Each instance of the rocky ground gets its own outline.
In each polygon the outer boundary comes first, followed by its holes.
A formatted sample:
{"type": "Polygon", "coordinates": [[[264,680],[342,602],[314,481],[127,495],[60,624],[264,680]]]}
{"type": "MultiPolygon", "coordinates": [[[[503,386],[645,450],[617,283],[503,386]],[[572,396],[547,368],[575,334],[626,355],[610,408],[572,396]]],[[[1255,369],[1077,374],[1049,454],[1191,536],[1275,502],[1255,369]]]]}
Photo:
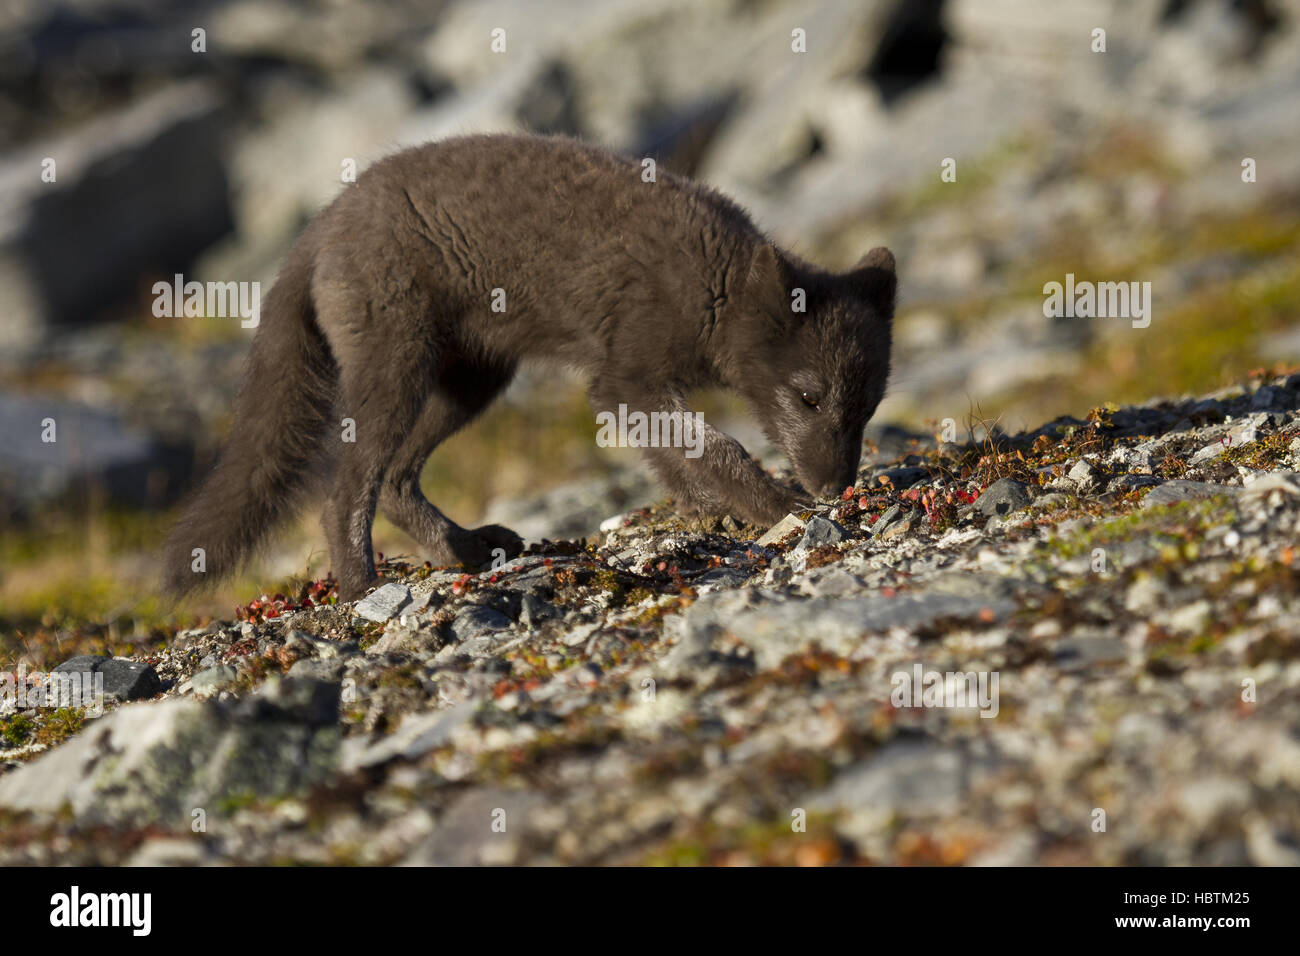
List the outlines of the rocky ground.
{"type": "Polygon", "coordinates": [[[101,717],[73,708],[0,709],[0,863],[595,863],[1300,864],[1300,564],[1300,376],[1261,378],[1214,395],[1096,410],[1024,433],[953,441],[889,432],[866,453],[855,490],[768,530],[728,519],[686,525],[663,506],[612,517],[585,541],[543,542],[504,566],[476,573],[387,562],[388,584],[356,604],[335,604],[328,579],[240,608],[239,619],[181,633],[147,661],[71,660],[68,670],[100,669],[112,698],[101,717]]]}

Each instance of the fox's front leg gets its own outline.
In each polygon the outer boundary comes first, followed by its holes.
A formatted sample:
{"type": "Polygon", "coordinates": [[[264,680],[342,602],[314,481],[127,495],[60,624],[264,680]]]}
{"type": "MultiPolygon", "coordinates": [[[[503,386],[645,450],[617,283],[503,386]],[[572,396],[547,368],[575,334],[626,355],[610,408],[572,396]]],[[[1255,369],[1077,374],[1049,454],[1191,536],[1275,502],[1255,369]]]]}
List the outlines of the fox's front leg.
{"type": "Polygon", "coordinates": [[[705,423],[688,409],[681,397],[671,390],[645,390],[629,394],[626,390],[594,385],[590,394],[596,414],[607,413],[618,421],[620,405],[626,406],[627,421],[634,423],[639,412],[646,423],[656,422],[655,413],[677,413],[682,424],[679,445],[642,448],[655,471],[671,495],[695,511],[717,515],[731,514],[755,525],[772,525],[790,512],[805,508],[808,498],[776,481],[753,460],[736,440],[705,423]]]}

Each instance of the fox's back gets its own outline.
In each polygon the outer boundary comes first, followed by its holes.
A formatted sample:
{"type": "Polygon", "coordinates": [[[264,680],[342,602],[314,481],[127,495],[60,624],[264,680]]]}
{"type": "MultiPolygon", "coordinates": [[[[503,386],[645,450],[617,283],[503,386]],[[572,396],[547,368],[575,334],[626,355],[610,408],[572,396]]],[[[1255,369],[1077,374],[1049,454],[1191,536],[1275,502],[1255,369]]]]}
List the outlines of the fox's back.
{"type": "Polygon", "coordinates": [[[688,323],[705,321],[761,237],[741,208],[715,191],[660,170],[648,181],[642,163],[566,137],[477,135],[430,143],[395,154],[370,167],[328,212],[327,233],[343,261],[378,255],[386,264],[389,285],[408,281],[436,285],[441,295],[461,297],[458,306],[491,317],[490,323],[475,327],[493,349],[560,350],[565,358],[581,357],[618,323],[650,324],[670,318],[688,323]]]}

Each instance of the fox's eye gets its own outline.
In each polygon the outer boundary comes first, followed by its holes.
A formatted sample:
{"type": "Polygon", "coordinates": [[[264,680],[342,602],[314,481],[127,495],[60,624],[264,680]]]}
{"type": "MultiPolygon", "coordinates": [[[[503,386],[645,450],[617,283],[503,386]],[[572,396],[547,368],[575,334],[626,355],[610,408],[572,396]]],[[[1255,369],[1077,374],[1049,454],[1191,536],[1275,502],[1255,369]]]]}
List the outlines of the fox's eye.
{"type": "Polygon", "coordinates": [[[806,405],[815,410],[819,410],[820,400],[819,394],[806,391],[802,391],[801,394],[802,399],[806,405]]]}

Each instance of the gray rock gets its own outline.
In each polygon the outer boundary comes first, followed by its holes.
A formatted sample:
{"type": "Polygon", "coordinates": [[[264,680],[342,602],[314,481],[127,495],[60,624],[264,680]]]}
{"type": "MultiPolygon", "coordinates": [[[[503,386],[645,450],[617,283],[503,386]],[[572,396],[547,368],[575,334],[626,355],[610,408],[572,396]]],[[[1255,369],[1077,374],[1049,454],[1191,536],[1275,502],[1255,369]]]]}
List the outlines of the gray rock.
{"type": "Polygon", "coordinates": [[[1055,653],[1056,659],[1063,670],[1086,670],[1097,665],[1118,664],[1126,660],[1129,652],[1125,642],[1118,638],[1096,635],[1068,637],[1057,645],[1055,653]]]}
{"type": "Polygon", "coordinates": [[[534,628],[547,620],[551,620],[561,617],[561,610],[550,602],[534,594],[526,594],[522,596],[519,620],[524,627],[534,628]]]}
{"type": "MultiPolygon", "coordinates": [[[[23,274],[29,289],[0,291],[0,308],[17,326],[57,326],[104,314],[104,306],[129,298],[136,290],[137,277],[182,267],[234,226],[222,146],[226,131],[217,89],[206,81],[169,84],[117,111],[108,111],[59,140],[32,143],[20,153],[11,153],[0,167],[0,192],[9,200],[0,211],[0,260],[19,258],[27,265],[23,274]],[[31,174],[45,156],[58,158],[57,181],[50,184],[31,174]]],[[[0,346],[8,336],[7,329],[0,333],[0,346]]]]}
{"type": "Polygon", "coordinates": [[[1122,493],[1145,487],[1150,487],[1161,484],[1161,479],[1153,475],[1139,474],[1122,474],[1113,479],[1108,486],[1107,491],[1114,493],[1122,493]]]}
{"type": "Polygon", "coordinates": [[[929,472],[925,467],[908,467],[891,468],[880,472],[872,479],[877,481],[882,477],[888,478],[891,486],[897,490],[904,490],[929,476],[929,472]]]}
{"type": "Polygon", "coordinates": [[[459,797],[440,818],[434,832],[405,861],[405,865],[428,866],[461,866],[515,863],[531,830],[537,825],[537,816],[549,803],[542,795],[531,791],[488,788],[476,788],[459,797]]]}
{"type": "Polygon", "coordinates": [[[1067,473],[1067,478],[1082,492],[1086,493],[1094,490],[1101,483],[1101,474],[1087,459],[1079,459],[1067,473]]]}
{"type": "Polygon", "coordinates": [[[797,531],[803,531],[807,525],[795,514],[789,514],[772,527],[759,538],[757,543],[764,547],[771,547],[797,531]]]}
{"type": "Polygon", "coordinates": [[[744,584],[751,575],[750,571],[742,568],[720,567],[708,571],[694,580],[693,584],[698,587],[725,588],[735,588],[744,584]]]}
{"type": "Polygon", "coordinates": [[[237,678],[237,672],[234,667],[227,665],[219,665],[206,668],[196,673],[191,680],[192,690],[195,696],[200,698],[212,696],[232,686],[237,678]]]}
{"type": "Polygon", "coordinates": [[[106,696],[112,696],[124,700],[133,700],[155,696],[161,689],[161,682],[153,667],[145,663],[99,655],[84,655],[70,659],[54,669],[53,674],[97,674],[103,676],[103,691],[106,696]]]}
{"type": "Polygon", "coordinates": [[[1284,388],[1266,385],[1260,387],[1251,397],[1250,407],[1254,410],[1266,410],[1291,407],[1294,402],[1294,397],[1284,388]]]}
{"type": "Polygon", "coordinates": [[[465,609],[451,622],[450,629],[456,641],[463,643],[477,638],[488,637],[511,626],[511,621],[507,616],[491,608],[475,605],[465,609]]]}
{"type": "Polygon", "coordinates": [[[1261,475],[1241,489],[1241,497],[1246,501],[1264,497],[1272,498],[1276,494],[1279,498],[1300,496],[1300,475],[1294,472],[1273,472],[1261,475]]]}
{"type": "Polygon", "coordinates": [[[1031,499],[1024,484],[1013,479],[1004,477],[993,482],[979,497],[973,505],[976,511],[987,517],[1004,516],[1027,507],[1031,504],[1031,499]]]}
{"type": "Polygon", "coordinates": [[[479,705],[474,701],[467,701],[444,710],[407,716],[396,731],[356,754],[345,756],[342,766],[343,771],[380,765],[394,759],[415,759],[447,742],[455,731],[471,721],[479,705]]]}
{"type": "Polygon", "coordinates": [[[665,633],[677,638],[677,644],[662,663],[669,676],[685,676],[710,655],[715,640],[728,633],[749,647],[759,669],[775,668],[788,657],[816,644],[831,652],[847,656],[857,649],[864,634],[898,628],[911,630],[948,617],[974,617],[989,609],[999,618],[1015,607],[1014,603],[999,597],[923,592],[843,598],[824,597],[792,600],[764,591],[715,591],[701,596],[684,613],[665,620],[665,633]]]}
{"type": "Polygon", "coordinates": [[[210,816],[227,812],[230,801],[251,796],[269,798],[299,793],[333,775],[337,762],[340,736],[337,724],[338,685],[271,680],[258,696],[235,706],[185,697],[124,706],[92,724],[61,746],[0,779],[0,808],[51,815],[67,805],[80,821],[131,824],[161,823],[179,830],[190,826],[194,809],[202,809],[210,816]]]}
{"type": "Polygon", "coordinates": [[[324,682],[339,682],[345,668],[344,662],[338,659],[320,660],[301,659],[293,663],[286,675],[287,679],[305,679],[324,682]]]}
{"type": "Polygon", "coordinates": [[[0,507],[0,513],[26,513],[41,502],[57,498],[80,486],[93,486],[114,501],[137,505],[158,505],[168,498],[186,472],[181,455],[127,424],[113,411],[52,397],[0,394],[0,507]],[[54,420],[54,441],[43,441],[45,419],[54,420]]]}
{"type": "Polygon", "coordinates": [[[1190,500],[1204,499],[1219,496],[1235,496],[1241,492],[1240,488],[1198,481],[1182,480],[1171,480],[1163,483],[1153,488],[1142,500],[1142,508],[1175,503],[1190,500]]]}
{"type": "Polygon", "coordinates": [[[390,582],[382,586],[356,603],[354,610],[360,616],[377,623],[383,623],[394,617],[411,599],[411,591],[404,585],[390,582]]]}
{"type": "Polygon", "coordinates": [[[833,521],[819,516],[815,516],[808,520],[803,536],[797,545],[796,550],[806,551],[837,544],[845,539],[846,533],[842,527],[833,521]]]}
{"type": "Polygon", "coordinates": [[[901,811],[925,814],[949,814],[959,810],[962,798],[968,789],[969,761],[960,749],[927,741],[905,741],[890,743],[876,755],[838,775],[827,789],[805,801],[810,809],[829,811],[837,810],[878,812],[901,811]]]}
{"type": "Polygon", "coordinates": [[[1070,500],[1069,495],[1059,492],[1053,492],[1043,495],[1034,501],[1034,507],[1043,512],[1048,512],[1055,509],[1067,506],[1070,500]]]}
{"type": "Polygon", "coordinates": [[[881,536],[899,517],[902,511],[900,505],[893,505],[883,513],[871,527],[872,536],[881,536]]]}

